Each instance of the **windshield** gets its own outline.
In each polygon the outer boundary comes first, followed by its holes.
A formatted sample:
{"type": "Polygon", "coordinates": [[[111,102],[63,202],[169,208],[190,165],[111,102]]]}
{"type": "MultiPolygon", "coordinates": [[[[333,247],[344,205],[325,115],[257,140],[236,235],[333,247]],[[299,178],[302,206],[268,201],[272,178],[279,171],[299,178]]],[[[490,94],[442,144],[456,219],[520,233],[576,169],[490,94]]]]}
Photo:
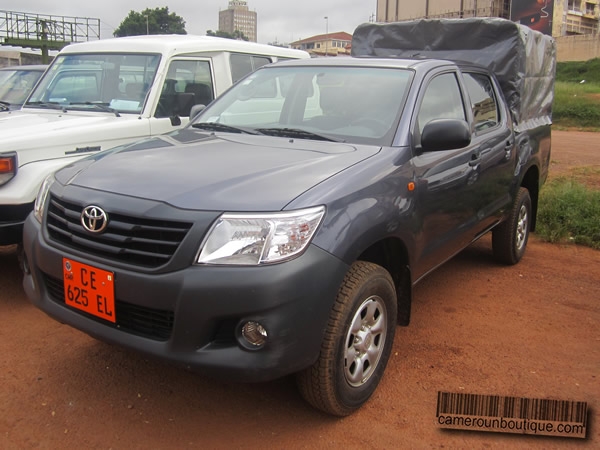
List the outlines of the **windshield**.
{"type": "MultiPolygon", "coordinates": [[[[209,106],[194,120],[193,127],[211,130],[210,124],[226,125],[232,130],[236,128],[244,131],[285,137],[383,145],[391,145],[413,72],[409,70],[369,67],[271,66],[255,72],[240,82],[209,106]]],[[[227,131],[221,126],[213,126],[213,131],[227,131]]]]}
{"type": "Polygon", "coordinates": [[[71,110],[89,110],[140,114],[144,107],[147,93],[154,80],[161,55],[149,54],[74,54],[72,55],[59,55],[40,81],[25,105],[27,107],[57,108],[71,110]]]}
{"type": "Polygon", "coordinates": [[[43,70],[19,69],[11,70],[8,69],[4,70],[0,70],[0,101],[8,104],[17,105],[23,104],[23,103],[34,86],[43,73],[43,70]]]}

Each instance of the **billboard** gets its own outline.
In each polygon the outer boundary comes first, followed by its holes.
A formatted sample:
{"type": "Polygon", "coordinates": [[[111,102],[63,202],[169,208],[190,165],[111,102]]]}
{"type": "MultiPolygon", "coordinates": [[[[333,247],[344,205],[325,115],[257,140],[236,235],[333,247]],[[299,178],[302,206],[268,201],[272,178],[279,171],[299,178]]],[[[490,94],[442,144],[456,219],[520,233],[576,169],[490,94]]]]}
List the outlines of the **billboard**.
{"type": "Polygon", "coordinates": [[[511,10],[510,19],[515,22],[528,26],[533,29],[548,35],[552,35],[552,29],[554,5],[554,0],[511,0],[511,10]]]}

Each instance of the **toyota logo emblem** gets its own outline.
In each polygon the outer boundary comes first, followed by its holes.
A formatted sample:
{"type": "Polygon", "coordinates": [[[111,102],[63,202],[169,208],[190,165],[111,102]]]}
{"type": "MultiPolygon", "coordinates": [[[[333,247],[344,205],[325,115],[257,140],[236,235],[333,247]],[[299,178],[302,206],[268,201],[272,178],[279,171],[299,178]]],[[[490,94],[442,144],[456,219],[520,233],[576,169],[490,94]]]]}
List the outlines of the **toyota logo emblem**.
{"type": "Polygon", "coordinates": [[[103,231],[106,227],[108,223],[108,216],[104,210],[97,206],[92,205],[85,207],[82,212],[81,217],[81,222],[83,226],[87,231],[95,233],[99,233],[103,231]]]}

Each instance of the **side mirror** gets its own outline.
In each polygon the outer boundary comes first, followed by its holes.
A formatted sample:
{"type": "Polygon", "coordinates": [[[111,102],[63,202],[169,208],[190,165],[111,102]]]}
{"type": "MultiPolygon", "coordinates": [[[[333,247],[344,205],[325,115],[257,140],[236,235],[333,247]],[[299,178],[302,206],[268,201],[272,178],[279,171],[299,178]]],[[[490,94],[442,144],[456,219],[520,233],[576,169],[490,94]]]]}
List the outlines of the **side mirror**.
{"type": "Polygon", "coordinates": [[[191,108],[189,117],[190,121],[192,120],[201,112],[206,108],[206,105],[202,104],[196,104],[191,107],[191,108]]]}
{"type": "Polygon", "coordinates": [[[467,122],[463,120],[451,119],[435,119],[426,124],[421,135],[421,144],[423,151],[434,151],[449,150],[463,148],[469,145],[471,141],[471,131],[467,122]]]}

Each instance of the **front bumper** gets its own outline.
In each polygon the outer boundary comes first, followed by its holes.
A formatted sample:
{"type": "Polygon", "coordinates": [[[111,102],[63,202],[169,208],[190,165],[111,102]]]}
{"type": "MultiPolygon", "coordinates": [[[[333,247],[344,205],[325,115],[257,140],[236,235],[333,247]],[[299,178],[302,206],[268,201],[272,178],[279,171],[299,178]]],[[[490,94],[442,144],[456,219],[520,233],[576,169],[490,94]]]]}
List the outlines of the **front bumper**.
{"type": "Polygon", "coordinates": [[[28,267],[23,283],[27,295],[34,304],[56,320],[70,325],[100,340],[121,345],[202,373],[233,381],[266,381],[296,372],[311,365],[317,359],[331,307],[348,266],[330,254],[312,244],[301,257],[284,263],[257,267],[193,266],[167,273],[150,274],[116,268],[80,254],[71,254],[49,243],[36,219],[31,215],[25,223],[23,243],[28,267]],[[64,256],[115,273],[116,324],[98,319],[64,304],[62,261],[64,256]],[[261,323],[268,331],[268,342],[260,349],[247,348],[240,337],[241,324],[251,320],[261,323]]]}

